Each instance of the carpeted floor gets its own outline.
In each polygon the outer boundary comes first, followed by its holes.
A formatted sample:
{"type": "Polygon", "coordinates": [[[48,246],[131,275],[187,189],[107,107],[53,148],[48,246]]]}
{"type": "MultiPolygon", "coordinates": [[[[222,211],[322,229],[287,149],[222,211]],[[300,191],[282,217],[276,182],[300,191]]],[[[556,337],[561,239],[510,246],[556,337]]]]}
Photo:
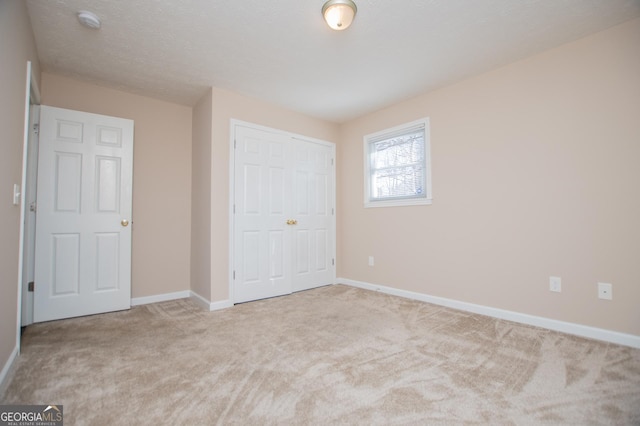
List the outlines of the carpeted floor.
{"type": "Polygon", "coordinates": [[[9,384],[1,398],[2,403],[64,404],[65,425],[192,424],[505,424],[640,425],[640,350],[581,338],[337,284],[284,297],[243,304],[223,311],[205,312],[187,299],[136,307],[127,311],[28,326],[24,335],[22,350],[9,384]]]}

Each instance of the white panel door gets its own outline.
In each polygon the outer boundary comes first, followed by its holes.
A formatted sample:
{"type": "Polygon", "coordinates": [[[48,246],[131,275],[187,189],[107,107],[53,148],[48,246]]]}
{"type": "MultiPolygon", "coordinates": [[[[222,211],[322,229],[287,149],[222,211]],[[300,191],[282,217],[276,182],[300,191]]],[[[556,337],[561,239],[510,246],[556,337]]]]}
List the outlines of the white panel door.
{"type": "Polygon", "coordinates": [[[300,140],[281,132],[236,125],[235,129],[234,178],[234,228],[233,279],[235,303],[272,297],[333,283],[335,279],[334,252],[335,225],[334,216],[334,149],[332,145],[300,140]]]}
{"type": "Polygon", "coordinates": [[[332,282],[334,267],[333,251],[334,243],[334,210],[332,201],[334,198],[333,151],[330,146],[309,142],[296,140],[291,144],[293,155],[293,192],[292,197],[293,217],[297,223],[292,227],[293,237],[293,291],[305,290],[323,285],[332,282]]]}
{"type": "Polygon", "coordinates": [[[290,173],[287,169],[289,161],[288,139],[279,134],[238,126],[235,135],[236,144],[235,153],[235,209],[234,252],[235,270],[234,302],[243,302],[291,293],[291,246],[287,222],[291,200],[291,186],[290,173]]]}
{"type": "Polygon", "coordinates": [[[132,181],[133,151],[133,121],[124,119],[51,107],[41,106],[40,135],[38,159],[35,267],[34,321],[38,322],[126,309],[130,308],[132,181]]]}

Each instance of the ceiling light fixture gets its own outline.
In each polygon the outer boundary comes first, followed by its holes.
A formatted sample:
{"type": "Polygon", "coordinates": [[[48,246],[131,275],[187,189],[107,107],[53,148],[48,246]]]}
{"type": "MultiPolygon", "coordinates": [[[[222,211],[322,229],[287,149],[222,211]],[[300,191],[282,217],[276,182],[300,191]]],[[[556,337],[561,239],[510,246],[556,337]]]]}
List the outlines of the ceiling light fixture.
{"type": "Polygon", "coordinates": [[[357,12],[357,5],[351,0],[329,0],[323,5],[322,12],[323,16],[329,27],[335,30],[344,30],[350,26],[357,12]]]}
{"type": "Polygon", "coordinates": [[[77,13],[77,17],[80,23],[84,26],[91,29],[100,29],[101,25],[101,22],[97,15],[91,12],[87,11],[81,11],[77,13]]]}

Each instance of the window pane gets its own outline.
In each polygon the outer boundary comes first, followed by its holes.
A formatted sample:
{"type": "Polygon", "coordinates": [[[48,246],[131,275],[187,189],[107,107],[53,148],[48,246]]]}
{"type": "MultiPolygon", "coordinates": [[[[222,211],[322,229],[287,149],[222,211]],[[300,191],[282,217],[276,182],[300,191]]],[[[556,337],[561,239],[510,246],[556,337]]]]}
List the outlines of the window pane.
{"type": "Polygon", "coordinates": [[[398,167],[379,170],[372,173],[371,178],[372,199],[381,199],[391,197],[416,197],[425,196],[423,185],[424,185],[424,168],[422,164],[412,166],[398,167]]]}
{"type": "Polygon", "coordinates": [[[388,167],[392,167],[424,162],[424,131],[420,130],[412,133],[372,143],[371,146],[371,153],[372,159],[371,168],[376,169],[388,167]]]}
{"type": "Polygon", "coordinates": [[[371,199],[377,199],[407,197],[417,197],[424,196],[424,130],[420,130],[402,135],[370,143],[371,166],[371,199]]]}

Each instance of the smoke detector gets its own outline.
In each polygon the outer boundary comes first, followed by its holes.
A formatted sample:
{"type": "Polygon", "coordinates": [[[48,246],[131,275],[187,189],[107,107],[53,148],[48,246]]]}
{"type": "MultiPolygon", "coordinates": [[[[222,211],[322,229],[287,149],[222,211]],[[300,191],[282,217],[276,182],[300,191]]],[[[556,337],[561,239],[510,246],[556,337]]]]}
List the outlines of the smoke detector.
{"type": "Polygon", "coordinates": [[[77,13],[77,17],[80,23],[84,26],[88,28],[98,30],[101,26],[101,22],[97,15],[91,12],[87,11],[81,11],[77,13]]]}

